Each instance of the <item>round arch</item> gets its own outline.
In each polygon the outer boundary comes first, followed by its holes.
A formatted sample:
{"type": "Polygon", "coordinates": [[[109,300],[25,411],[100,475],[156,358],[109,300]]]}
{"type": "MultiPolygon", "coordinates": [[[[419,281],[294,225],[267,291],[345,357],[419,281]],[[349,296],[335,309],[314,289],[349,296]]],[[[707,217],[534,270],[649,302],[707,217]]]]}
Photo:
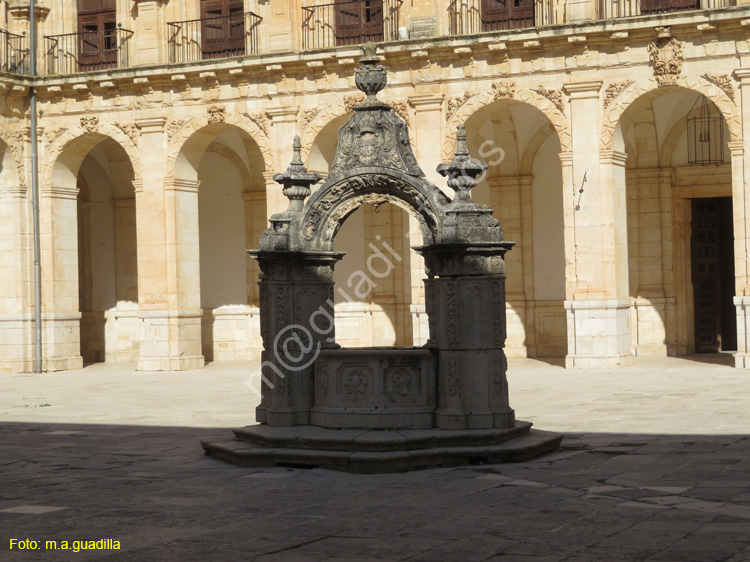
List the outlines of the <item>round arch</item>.
{"type": "Polygon", "coordinates": [[[168,127],[168,135],[169,141],[165,165],[166,175],[193,180],[197,179],[197,172],[203,152],[217,136],[231,129],[238,129],[244,138],[251,143],[252,150],[247,152],[258,151],[264,170],[274,170],[274,158],[267,130],[262,129],[255,120],[245,115],[221,112],[212,114],[207,112],[205,116],[189,118],[183,121],[173,121],[168,127]]]}
{"type": "Polygon", "coordinates": [[[448,121],[447,126],[448,133],[444,139],[443,146],[443,160],[449,160],[456,140],[456,129],[459,124],[467,122],[473,114],[485,107],[502,100],[510,100],[531,105],[540,111],[548,118],[558,135],[562,152],[567,152],[571,150],[571,138],[569,124],[564,114],[552,101],[532,89],[521,89],[514,92],[509,91],[507,96],[498,96],[490,92],[482,92],[470,98],[458,108],[448,121]]]}
{"type": "Polygon", "coordinates": [[[675,86],[659,86],[655,79],[635,81],[628,86],[614,99],[605,112],[603,118],[603,127],[601,137],[601,150],[613,150],[617,137],[618,126],[625,111],[635,104],[646,103],[658,97],[667,91],[690,90],[703,95],[714,103],[725,119],[730,133],[730,140],[735,141],[742,140],[741,118],[739,108],[724,90],[701,77],[691,76],[678,78],[675,86]]]}
{"type": "Polygon", "coordinates": [[[380,205],[386,203],[393,203],[410,213],[420,222],[424,244],[429,245],[438,241],[438,216],[441,209],[451,201],[442,192],[424,180],[393,170],[386,172],[379,168],[368,169],[363,167],[356,175],[343,177],[339,181],[329,184],[314,194],[306,206],[306,211],[301,220],[301,238],[315,251],[332,251],[336,235],[345,219],[363,204],[380,205]]]}
{"type": "Polygon", "coordinates": [[[95,146],[109,139],[119,145],[126,155],[132,167],[134,180],[140,180],[142,176],[142,165],[137,145],[136,127],[130,128],[132,135],[126,133],[121,127],[108,123],[102,123],[88,129],[78,126],[67,127],[61,126],[51,130],[45,134],[43,146],[44,156],[41,160],[43,164],[40,171],[42,185],[50,185],[63,186],[60,182],[64,182],[71,187],[75,186],[76,178],[81,165],[88,154],[95,146]]]}

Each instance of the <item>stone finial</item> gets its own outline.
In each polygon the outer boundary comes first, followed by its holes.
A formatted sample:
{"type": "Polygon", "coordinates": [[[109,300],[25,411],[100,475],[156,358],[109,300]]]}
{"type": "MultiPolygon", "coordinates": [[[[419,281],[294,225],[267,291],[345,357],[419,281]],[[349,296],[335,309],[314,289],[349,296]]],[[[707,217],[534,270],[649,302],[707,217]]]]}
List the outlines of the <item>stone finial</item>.
{"type": "Polygon", "coordinates": [[[294,156],[286,172],[281,174],[277,174],[273,176],[274,181],[284,186],[282,192],[290,201],[290,205],[286,212],[297,213],[303,211],[303,202],[311,193],[310,187],[321,180],[321,175],[317,173],[309,173],[301,158],[301,140],[299,136],[295,136],[293,144],[294,156]]]}
{"type": "Polygon", "coordinates": [[[377,93],[383,90],[387,83],[387,73],[385,67],[379,64],[381,60],[376,53],[376,46],[372,43],[368,43],[363,47],[364,55],[359,60],[361,67],[356,70],[355,83],[358,89],[365,93],[367,97],[360,107],[377,106],[385,105],[377,99],[377,93]]]}
{"type": "Polygon", "coordinates": [[[441,175],[448,178],[448,185],[456,191],[456,200],[460,203],[471,203],[470,191],[478,184],[477,177],[486,171],[488,167],[485,162],[470,157],[466,142],[467,137],[464,123],[457,126],[457,137],[453,160],[447,164],[440,164],[437,168],[437,172],[441,175]]]}

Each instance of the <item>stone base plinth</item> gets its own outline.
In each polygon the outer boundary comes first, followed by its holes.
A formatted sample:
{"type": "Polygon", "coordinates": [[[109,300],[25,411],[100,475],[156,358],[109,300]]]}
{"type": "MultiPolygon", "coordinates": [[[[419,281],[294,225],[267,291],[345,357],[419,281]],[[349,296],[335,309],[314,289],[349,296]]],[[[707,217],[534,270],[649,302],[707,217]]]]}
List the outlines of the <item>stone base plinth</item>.
{"type": "Polygon", "coordinates": [[[205,363],[202,353],[201,328],[202,311],[165,311],[142,311],[138,313],[142,323],[141,330],[140,357],[138,363],[138,371],[177,371],[199,369],[203,367],[205,363]]]}
{"type": "Polygon", "coordinates": [[[631,304],[630,299],[588,300],[565,301],[565,308],[567,312],[568,336],[568,352],[566,363],[566,368],[612,368],[632,364],[633,358],[631,348],[630,315],[631,304]]]}
{"type": "Polygon", "coordinates": [[[289,466],[305,468],[324,468],[355,473],[376,473],[399,472],[430,468],[526,461],[558,449],[562,440],[562,435],[531,429],[532,423],[518,421],[513,428],[503,429],[451,431],[439,429],[391,431],[365,430],[332,430],[311,426],[299,426],[286,428],[257,425],[235,430],[236,440],[219,443],[202,442],[206,455],[237,466],[254,467],[289,466]]]}

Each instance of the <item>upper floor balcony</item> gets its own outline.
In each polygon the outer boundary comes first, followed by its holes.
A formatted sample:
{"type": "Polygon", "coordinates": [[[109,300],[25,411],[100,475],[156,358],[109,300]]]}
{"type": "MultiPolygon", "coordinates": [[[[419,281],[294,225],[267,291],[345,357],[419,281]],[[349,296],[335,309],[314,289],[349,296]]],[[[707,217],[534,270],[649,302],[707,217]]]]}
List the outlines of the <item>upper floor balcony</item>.
{"type": "MultiPolygon", "coordinates": [[[[540,29],[551,26],[679,13],[678,17],[693,17],[687,12],[695,10],[695,17],[707,17],[706,10],[732,7],[736,4],[750,4],[750,0],[437,0],[437,5],[391,0],[301,0],[296,8],[271,8],[269,3],[259,3],[258,13],[246,11],[242,0],[203,0],[197,4],[201,18],[170,22],[165,11],[146,22],[144,13],[126,21],[133,31],[116,22],[118,17],[113,0],[85,0],[102,6],[102,12],[92,11],[79,17],[77,33],[47,34],[41,29],[38,50],[38,73],[45,75],[62,75],[147,65],[186,64],[222,59],[302,50],[325,49],[365,43],[466,36],[540,29]]],[[[29,44],[27,36],[2,31],[0,37],[0,72],[29,73],[29,44]]],[[[173,14],[181,13],[171,4],[163,3],[162,8],[173,6],[173,14]]]]}
{"type": "Polygon", "coordinates": [[[226,15],[168,23],[168,63],[182,63],[221,58],[259,54],[259,27],[263,18],[252,12],[231,12],[226,15]]]}

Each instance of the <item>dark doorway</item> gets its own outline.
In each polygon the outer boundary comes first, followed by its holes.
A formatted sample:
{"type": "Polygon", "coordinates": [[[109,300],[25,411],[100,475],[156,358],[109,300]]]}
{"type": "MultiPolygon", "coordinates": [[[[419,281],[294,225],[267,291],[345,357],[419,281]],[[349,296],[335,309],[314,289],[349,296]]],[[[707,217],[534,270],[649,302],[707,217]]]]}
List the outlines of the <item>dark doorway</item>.
{"type": "Polygon", "coordinates": [[[337,45],[346,45],[383,41],[384,35],[384,25],[383,0],[358,0],[354,1],[336,1],[336,31],[337,45]]]}
{"type": "Polygon", "coordinates": [[[202,0],[201,4],[202,38],[203,59],[230,57],[235,56],[241,56],[245,54],[245,20],[244,9],[242,0],[202,0]]]}
{"type": "Polygon", "coordinates": [[[78,19],[79,43],[78,47],[79,57],[79,70],[84,71],[117,67],[117,33],[115,0],[78,0],[78,19]]]}
{"type": "Polygon", "coordinates": [[[732,202],[730,196],[720,198],[704,198],[692,200],[692,237],[691,242],[692,264],[692,277],[694,296],[695,353],[710,353],[737,350],[736,314],[733,300],[734,294],[734,248],[732,202]]]}

